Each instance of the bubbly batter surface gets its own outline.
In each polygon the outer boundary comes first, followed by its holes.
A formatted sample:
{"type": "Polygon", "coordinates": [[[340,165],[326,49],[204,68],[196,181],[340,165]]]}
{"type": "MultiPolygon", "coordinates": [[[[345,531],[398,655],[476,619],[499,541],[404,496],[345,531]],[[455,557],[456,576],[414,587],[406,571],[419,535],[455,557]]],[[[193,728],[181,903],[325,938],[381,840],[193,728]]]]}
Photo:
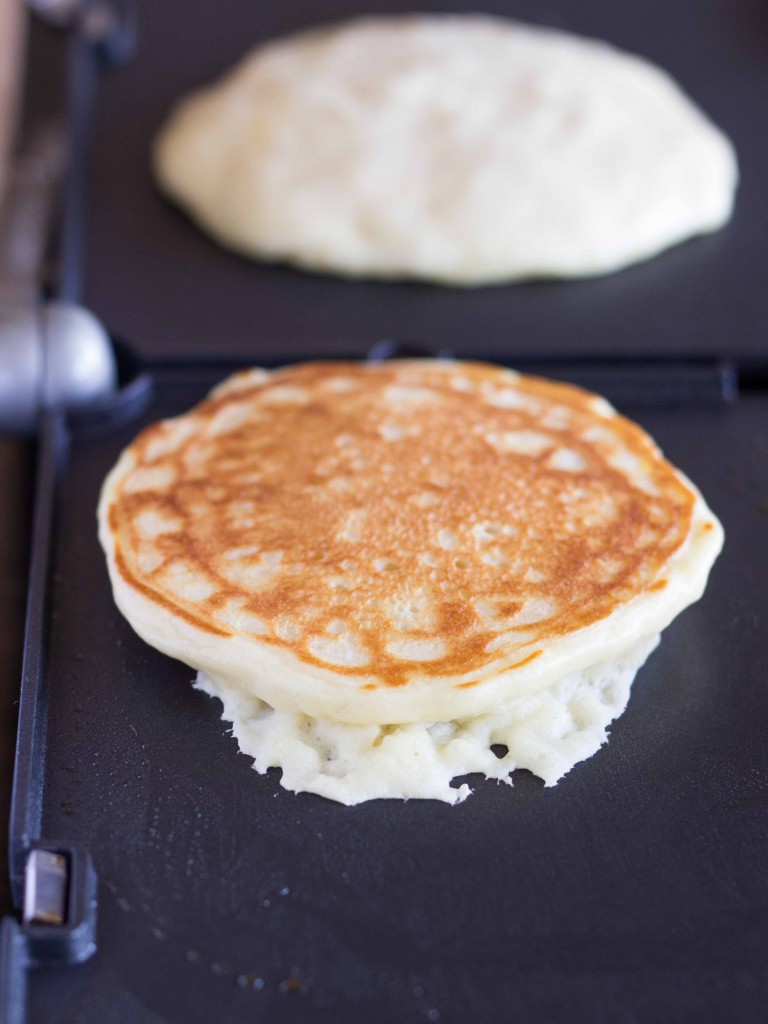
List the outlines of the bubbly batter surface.
{"type": "Polygon", "coordinates": [[[539,277],[576,277],[616,270],[690,237],[720,228],[730,216],[738,176],[732,144],[661,69],[603,43],[503,18],[475,15],[425,14],[355,19],[260,45],[224,78],[180,100],[153,147],[155,171],[162,189],[217,240],[245,255],[343,275],[419,279],[464,286],[539,277]]]}

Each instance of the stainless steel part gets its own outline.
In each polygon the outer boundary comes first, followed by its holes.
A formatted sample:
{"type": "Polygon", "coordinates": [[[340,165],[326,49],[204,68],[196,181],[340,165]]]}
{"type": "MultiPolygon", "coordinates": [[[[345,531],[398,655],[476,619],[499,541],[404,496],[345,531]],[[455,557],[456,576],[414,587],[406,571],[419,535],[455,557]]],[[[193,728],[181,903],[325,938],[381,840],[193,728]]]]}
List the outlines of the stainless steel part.
{"type": "Polygon", "coordinates": [[[43,403],[46,407],[57,406],[76,407],[88,404],[116,388],[117,374],[114,354],[108,334],[98,319],[84,307],[72,303],[50,302],[42,307],[39,317],[44,362],[43,403]]]}
{"type": "Polygon", "coordinates": [[[38,848],[29,853],[25,870],[25,884],[23,914],[23,923],[62,925],[66,917],[66,896],[68,877],[66,858],[61,854],[38,848]]]}
{"type": "Polygon", "coordinates": [[[113,390],[117,380],[114,352],[109,337],[100,322],[87,309],[72,303],[53,302],[28,310],[0,319],[0,432],[27,433],[34,431],[41,410],[53,406],[78,407],[89,403],[113,390]]]}

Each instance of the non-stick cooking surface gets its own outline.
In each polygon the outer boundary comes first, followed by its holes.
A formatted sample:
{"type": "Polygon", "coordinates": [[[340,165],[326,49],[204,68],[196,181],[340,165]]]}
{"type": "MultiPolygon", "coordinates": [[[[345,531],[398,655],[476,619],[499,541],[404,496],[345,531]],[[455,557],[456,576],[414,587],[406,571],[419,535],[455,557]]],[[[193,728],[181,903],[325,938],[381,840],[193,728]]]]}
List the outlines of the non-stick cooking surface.
{"type": "Polygon", "coordinates": [[[516,352],[537,350],[551,354],[758,354],[764,346],[768,291],[764,286],[764,244],[768,229],[764,184],[768,179],[768,134],[765,129],[765,98],[768,93],[768,14],[762,0],[648,0],[642,3],[610,0],[489,0],[482,9],[601,38],[654,60],[671,72],[701,107],[734,139],[743,176],[733,222],[718,234],[689,242],[644,264],[604,278],[566,283],[538,283],[466,290],[421,285],[354,282],[250,263],[219,249],[158,195],[150,175],[149,154],[153,136],[177,96],[218,76],[259,40],[365,11],[465,10],[474,6],[456,2],[305,2],[256,3],[239,0],[151,0],[139,4],[139,46],[133,63],[103,78],[91,158],[87,210],[85,302],[116,332],[142,352],[156,355],[228,353],[256,361],[278,351],[296,357],[333,353],[361,354],[382,336],[442,342],[459,354],[513,358],[516,352]]]}
{"type": "MultiPolygon", "coordinates": [[[[58,496],[50,579],[51,617],[45,644],[45,683],[49,696],[42,835],[90,849],[99,877],[98,952],[82,967],[32,973],[28,1020],[80,1024],[232,1024],[249,1021],[325,1024],[510,1021],[528,1024],[647,1022],[763,1024],[767,993],[765,959],[768,919],[765,873],[766,791],[765,726],[768,716],[763,629],[767,608],[768,548],[757,539],[765,532],[768,486],[765,472],[768,401],[754,394],[730,407],[635,411],[668,452],[698,483],[724,523],[727,540],[704,599],[675,622],[637,680],[628,712],[613,728],[609,745],[550,790],[525,772],[516,773],[513,788],[476,780],[476,794],[455,809],[433,802],[377,801],[353,808],[281,790],[276,773],[259,777],[225,731],[217,702],[191,689],[191,671],[142,644],[115,609],[95,531],[95,506],[102,477],[141,424],[103,429],[97,437],[74,433],[58,496]]],[[[168,376],[141,422],[186,409],[214,381],[168,376]]]]}

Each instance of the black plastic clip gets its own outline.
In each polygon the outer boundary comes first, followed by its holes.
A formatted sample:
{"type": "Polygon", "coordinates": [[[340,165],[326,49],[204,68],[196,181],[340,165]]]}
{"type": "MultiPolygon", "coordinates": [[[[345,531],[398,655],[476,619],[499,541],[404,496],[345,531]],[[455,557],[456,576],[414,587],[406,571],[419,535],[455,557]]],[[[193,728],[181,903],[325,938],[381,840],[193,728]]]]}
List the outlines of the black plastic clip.
{"type": "Polygon", "coordinates": [[[29,967],[73,965],[87,960],[96,950],[96,875],[89,854],[81,848],[40,841],[31,844],[25,865],[23,915],[19,930],[26,943],[26,962],[29,967]]]}
{"type": "Polygon", "coordinates": [[[27,978],[28,971],[35,968],[72,966],[86,961],[96,950],[97,879],[90,856],[82,847],[35,840],[29,847],[25,863],[22,922],[9,917],[0,921],[0,1024],[20,1024],[25,1018],[27,978]]]}

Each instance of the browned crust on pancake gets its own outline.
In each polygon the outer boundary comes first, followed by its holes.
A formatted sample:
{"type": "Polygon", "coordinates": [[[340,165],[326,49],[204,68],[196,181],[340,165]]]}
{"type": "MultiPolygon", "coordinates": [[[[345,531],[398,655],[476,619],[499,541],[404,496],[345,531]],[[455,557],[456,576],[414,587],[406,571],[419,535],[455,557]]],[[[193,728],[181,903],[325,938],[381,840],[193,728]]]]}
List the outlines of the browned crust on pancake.
{"type": "MultiPolygon", "coordinates": [[[[513,671],[529,664],[543,654],[543,650],[536,650],[522,660],[506,667],[505,671],[513,671]]],[[[478,685],[483,680],[479,679],[476,679],[457,684],[456,685],[458,689],[464,689],[471,688],[478,685]]]]}
{"type": "Polygon", "coordinates": [[[132,588],[204,631],[223,637],[237,631],[216,616],[232,599],[269,626],[257,641],[286,648],[302,661],[344,675],[374,677],[389,686],[402,686],[415,676],[474,676],[464,683],[483,678],[486,666],[520,650],[526,663],[539,654],[529,648],[599,621],[639,594],[667,583],[658,576],[688,537],[695,496],[638,426],[623,418],[597,415],[593,396],[574,387],[529,377],[510,378],[497,368],[463,362],[450,369],[414,362],[385,364],[319,363],[296,366],[212,397],[191,412],[196,429],[174,452],[152,454],[178,421],[150,426],[131,445],[139,469],[167,470],[174,481],[130,493],[131,472],[119,482],[109,514],[117,571],[132,588]],[[429,628],[408,630],[408,639],[445,641],[444,655],[430,660],[403,660],[386,649],[394,630],[385,607],[394,591],[416,594],[421,587],[435,603],[429,628]],[[326,636],[338,620],[350,623],[370,657],[365,664],[344,667],[316,657],[307,645],[309,637],[326,636]],[[608,441],[584,439],[585,430],[604,427],[635,457],[656,493],[641,489],[607,461],[608,441]],[[143,543],[136,517],[151,509],[173,518],[179,527],[151,540],[151,549],[162,562],[149,571],[138,568],[143,543]],[[279,576],[261,593],[235,580],[230,566],[256,564],[264,552],[282,552],[279,576]],[[549,601],[553,609],[540,621],[521,626],[519,640],[488,650],[502,632],[497,623],[517,615],[529,600],[549,601]],[[172,565],[192,566],[213,590],[201,600],[179,599],[165,576],[172,565]],[[411,412],[379,408],[380,395],[389,386],[427,388],[438,397],[411,412]],[[538,453],[521,455],[494,447],[486,438],[524,431],[550,437],[553,445],[538,453]],[[216,415],[252,401],[254,417],[216,438],[205,435],[216,415]],[[532,407],[504,408],[489,403],[483,393],[513,387],[532,407]],[[270,393],[285,386],[310,392],[306,402],[269,404],[270,393]],[[582,468],[565,470],[552,467],[551,455],[567,447],[582,468]],[[420,432],[385,441],[380,429],[391,420],[420,432]],[[493,533],[481,544],[470,531],[484,524],[514,528],[515,534],[493,533]],[[359,514],[364,525],[357,541],[342,529],[349,512],[359,514]],[[297,640],[279,636],[274,626],[286,618],[300,627],[297,640]],[[441,530],[453,535],[457,547],[446,550],[435,541],[441,530]],[[495,606],[495,619],[477,615],[478,598],[495,606]],[[545,426],[546,415],[558,408],[567,426],[545,426]],[[229,564],[226,551],[258,549],[229,564]],[[333,380],[349,381],[350,391],[334,391],[333,380]],[[611,517],[598,520],[607,502],[611,517]],[[335,590],[328,579],[343,581],[335,590]]]}
{"type": "Polygon", "coordinates": [[[222,629],[210,622],[210,620],[199,615],[195,615],[177,601],[171,600],[157,589],[145,584],[129,570],[125,559],[120,552],[115,553],[115,566],[124,579],[130,580],[132,586],[145,596],[151,599],[188,623],[205,632],[215,635],[226,637],[233,635],[233,631],[222,629]]]}

